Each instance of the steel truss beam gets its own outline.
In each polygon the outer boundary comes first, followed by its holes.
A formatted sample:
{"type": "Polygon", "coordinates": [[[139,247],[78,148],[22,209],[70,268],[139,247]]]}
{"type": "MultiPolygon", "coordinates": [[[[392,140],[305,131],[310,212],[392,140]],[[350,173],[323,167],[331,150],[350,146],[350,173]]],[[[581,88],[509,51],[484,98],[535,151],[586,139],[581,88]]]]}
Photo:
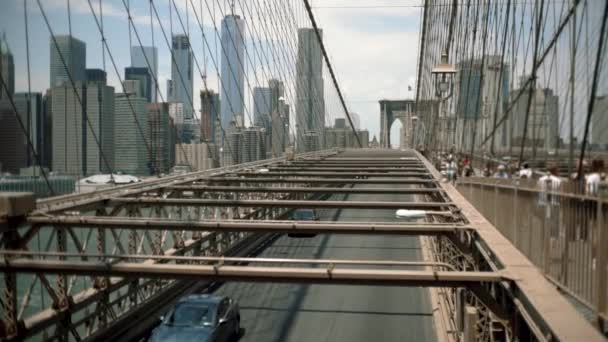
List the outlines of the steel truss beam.
{"type": "Polygon", "coordinates": [[[319,165],[309,166],[298,166],[280,165],[282,166],[271,167],[267,168],[271,171],[324,171],[347,172],[359,171],[366,172],[392,172],[390,171],[398,172],[426,172],[427,170],[422,167],[378,167],[372,166],[368,167],[362,166],[346,166],[336,167],[319,165]]]}
{"type": "Polygon", "coordinates": [[[333,178],[281,178],[275,177],[271,178],[253,177],[227,177],[225,178],[207,178],[198,181],[202,182],[211,183],[211,182],[218,183],[278,183],[276,184],[282,183],[331,184],[432,184],[437,182],[431,179],[371,179],[333,178]]]}
{"type": "Polygon", "coordinates": [[[242,200],[220,199],[173,198],[129,197],[117,197],[108,200],[108,205],[127,204],[158,205],[179,206],[197,206],[220,207],[245,207],[268,208],[323,208],[378,209],[440,209],[449,207],[455,204],[448,202],[379,202],[357,201],[325,201],[303,200],[242,200]]]}
{"type": "Polygon", "coordinates": [[[433,188],[352,188],[330,187],[254,187],[224,186],[185,185],[181,186],[171,186],[164,189],[186,191],[221,192],[258,193],[320,193],[343,194],[430,194],[442,191],[441,189],[433,188]]]}
{"type": "Polygon", "coordinates": [[[141,278],[207,280],[223,281],[272,282],[361,285],[392,286],[455,287],[477,286],[481,282],[493,282],[510,281],[499,272],[421,271],[408,270],[380,269],[359,269],[337,268],[332,265],[325,268],[280,267],[212,265],[151,264],[127,262],[109,263],[84,261],[37,260],[19,259],[5,259],[0,265],[0,269],[4,272],[59,274],[69,274],[90,276],[135,277],[141,278]]]}
{"type": "Polygon", "coordinates": [[[338,162],[294,162],[286,165],[295,166],[307,166],[330,167],[355,167],[359,166],[364,168],[372,166],[375,167],[419,167],[424,166],[420,163],[401,163],[397,162],[393,163],[389,163],[380,161],[371,161],[367,162],[360,163],[354,162],[346,162],[342,163],[338,162]]]}
{"type": "Polygon", "coordinates": [[[380,235],[384,234],[397,235],[437,235],[448,234],[460,231],[471,230],[471,227],[455,224],[436,224],[414,223],[404,224],[366,223],[348,223],[318,222],[312,223],[304,221],[267,221],[259,222],[248,220],[220,221],[191,221],[164,219],[142,218],[122,218],[76,217],[65,216],[51,217],[44,216],[42,217],[29,217],[28,222],[34,225],[70,226],[75,227],[99,227],[129,229],[160,229],[170,231],[192,231],[201,230],[223,232],[245,231],[250,232],[301,233],[310,233],[380,235]]]}
{"type": "Polygon", "coordinates": [[[429,172],[382,172],[384,173],[376,172],[327,172],[319,171],[309,172],[305,171],[297,172],[288,171],[276,172],[254,172],[236,172],[230,173],[225,176],[229,177],[230,175],[245,176],[249,177],[253,176],[258,177],[300,177],[304,176],[311,177],[380,177],[384,178],[401,177],[430,177],[429,172]]]}
{"type": "Polygon", "coordinates": [[[243,264],[249,264],[253,263],[262,264],[272,264],[337,265],[363,265],[386,266],[423,267],[428,266],[445,268],[452,271],[457,271],[452,264],[441,262],[413,261],[381,260],[362,260],[340,259],[314,259],[292,258],[273,258],[214,256],[175,256],[131,254],[122,255],[110,254],[70,253],[36,252],[13,250],[8,251],[0,251],[0,255],[7,257],[26,257],[41,258],[56,257],[71,258],[81,258],[85,257],[91,259],[103,260],[105,262],[109,262],[137,260],[148,260],[182,262],[186,261],[191,262],[207,263],[212,262],[221,265],[230,263],[243,264]]]}

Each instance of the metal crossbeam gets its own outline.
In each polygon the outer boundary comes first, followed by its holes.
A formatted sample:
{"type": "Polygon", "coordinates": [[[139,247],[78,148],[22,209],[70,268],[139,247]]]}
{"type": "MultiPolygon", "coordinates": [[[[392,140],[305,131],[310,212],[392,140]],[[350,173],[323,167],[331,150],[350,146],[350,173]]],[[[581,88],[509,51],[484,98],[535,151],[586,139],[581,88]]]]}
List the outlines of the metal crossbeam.
{"type": "Polygon", "coordinates": [[[457,271],[453,265],[441,262],[421,261],[377,260],[328,259],[283,258],[238,257],[220,256],[173,256],[157,255],[135,254],[123,254],[119,255],[113,254],[71,253],[49,252],[34,252],[15,250],[0,251],[0,255],[6,257],[59,258],[82,258],[95,259],[107,262],[142,260],[150,261],[151,260],[167,262],[189,262],[225,264],[280,264],[303,265],[361,265],[415,267],[425,267],[427,266],[444,268],[453,271],[457,271]]]}
{"type": "Polygon", "coordinates": [[[422,167],[409,166],[399,167],[382,167],[368,166],[370,167],[362,166],[344,166],[338,167],[318,165],[310,166],[296,166],[280,165],[282,166],[271,167],[267,168],[272,171],[274,170],[279,171],[324,171],[347,172],[357,171],[368,172],[388,172],[392,171],[401,172],[426,172],[427,170],[422,167]]]}
{"type": "Polygon", "coordinates": [[[217,221],[190,221],[166,219],[140,218],[125,218],[77,217],[63,216],[53,217],[41,216],[41,217],[28,217],[29,224],[44,225],[82,227],[100,227],[130,229],[161,229],[169,231],[195,231],[199,230],[225,232],[223,231],[231,231],[290,233],[316,233],[378,235],[437,235],[453,233],[458,231],[471,230],[471,227],[455,224],[434,224],[416,223],[396,224],[374,223],[348,223],[293,221],[262,221],[258,222],[249,220],[217,221]]]}
{"type": "Polygon", "coordinates": [[[386,178],[409,177],[430,177],[429,172],[385,172],[381,173],[377,172],[333,172],[315,171],[311,172],[303,171],[283,171],[279,172],[236,172],[225,175],[228,177],[231,175],[243,176],[252,177],[250,176],[261,177],[300,177],[304,176],[313,177],[379,177],[386,178]]]}
{"type": "Polygon", "coordinates": [[[260,193],[320,193],[343,194],[430,194],[442,191],[436,188],[352,188],[330,187],[276,187],[224,186],[185,185],[183,186],[172,186],[165,188],[170,190],[189,191],[216,192],[260,193]]]}
{"type": "Polygon", "coordinates": [[[177,199],[171,198],[158,198],[142,197],[138,198],[128,197],[117,197],[108,200],[108,205],[123,204],[139,204],[158,205],[181,206],[198,206],[221,207],[248,207],[271,208],[329,208],[372,209],[437,209],[446,208],[453,205],[453,203],[445,202],[379,202],[357,201],[325,201],[303,200],[240,200],[218,199],[200,199],[190,198],[186,199],[182,198],[177,199]]]}
{"type": "Polygon", "coordinates": [[[304,283],[391,286],[456,287],[476,286],[481,282],[498,282],[510,280],[498,272],[424,271],[384,269],[317,268],[211,265],[151,264],[127,262],[109,263],[85,261],[37,260],[18,258],[20,259],[4,259],[0,266],[0,271],[7,272],[61,274],[72,274],[76,275],[175,279],[230,281],[304,283]]]}
{"type": "Polygon", "coordinates": [[[270,178],[254,177],[233,177],[227,178],[210,178],[199,180],[203,182],[220,182],[224,183],[228,182],[235,183],[241,182],[246,183],[295,183],[318,184],[432,184],[437,181],[430,179],[366,179],[339,178],[282,178],[274,177],[270,178]]]}

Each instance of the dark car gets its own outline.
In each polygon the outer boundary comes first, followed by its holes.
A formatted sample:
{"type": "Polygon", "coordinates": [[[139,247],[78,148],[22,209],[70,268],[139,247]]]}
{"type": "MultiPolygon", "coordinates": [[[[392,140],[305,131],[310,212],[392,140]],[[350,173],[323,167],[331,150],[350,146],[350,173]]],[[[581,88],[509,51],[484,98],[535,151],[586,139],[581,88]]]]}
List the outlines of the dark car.
{"type": "MultiPolygon", "coordinates": [[[[318,221],[319,219],[314,209],[297,209],[292,211],[289,217],[290,220],[299,221],[318,221]]],[[[288,233],[288,237],[313,237],[317,235],[313,233],[288,233]]]]}
{"type": "Polygon", "coordinates": [[[154,329],[149,340],[154,342],[167,341],[228,341],[234,338],[238,338],[240,331],[240,315],[238,305],[234,300],[227,297],[210,295],[189,295],[179,300],[166,316],[161,319],[161,323],[158,327],[154,329]]]}

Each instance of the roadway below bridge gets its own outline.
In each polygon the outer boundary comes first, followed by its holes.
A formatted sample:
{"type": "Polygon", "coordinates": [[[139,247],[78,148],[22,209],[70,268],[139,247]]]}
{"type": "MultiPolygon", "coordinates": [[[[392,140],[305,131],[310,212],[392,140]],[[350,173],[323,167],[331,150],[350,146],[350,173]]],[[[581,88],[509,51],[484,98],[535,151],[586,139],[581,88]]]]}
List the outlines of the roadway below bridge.
{"type": "MultiPolygon", "coordinates": [[[[236,299],[241,306],[242,341],[436,341],[436,335],[428,289],[413,287],[389,287],[345,285],[309,285],[266,283],[228,283],[216,290],[217,294],[226,295],[236,299]]],[[[283,235],[270,244],[259,256],[274,258],[303,258],[397,260],[417,261],[423,260],[418,237],[341,235],[320,234],[312,238],[294,238],[283,235]]],[[[339,209],[325,209],[317,211],[321,220],[395,222],[395,210],[339,209]]],[[[366,201],[399,201],[410,202],[416,199],[411,195],[395,194],[345,194],[332,196],[331,200],[366,201]]],[[[377,184],[358,184],[354,187],[384,187],[377,184]]]]}

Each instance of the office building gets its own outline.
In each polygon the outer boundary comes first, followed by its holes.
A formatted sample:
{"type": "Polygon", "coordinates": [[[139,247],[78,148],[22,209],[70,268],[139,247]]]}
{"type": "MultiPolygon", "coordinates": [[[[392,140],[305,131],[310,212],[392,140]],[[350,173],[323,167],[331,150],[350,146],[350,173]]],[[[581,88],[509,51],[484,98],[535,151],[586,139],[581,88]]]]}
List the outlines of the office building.
{"type": "Polygon", "coordinates": [[[356,130],[359,130],[360,128],[360,117],[357,113],[351,112],[350,115],[351,119],[356,130]]]}
{"type": "Polygon", "coordinates": [[[271,109],[270,110],[271,102],[271,95],[270,88],[264,87],[254,87],[253,92],[253,99],[254,125],[260,127],[266,127],[262,125],[265,123],[267,117],[269,117],[271,109]]]}
{"type": "Polygon", "coordinates": [[[114,115],[115,111],[114,102],[114,88],[107,86],[105,81],[106,77],[102,77],[95,81],[87,81],[86,88],[86,98],[85,103],[88,122],[84,122],[86,129],[86,144],[85,148],[86,164],[85,174],[89,174],[106,173],[113,169],[114,163],[114,148],[115,138],[114,115]],[[101,149],[97,142],[101,145],[101,149]]]}
{"type": "Polygon", "coordinates": [[[175,149],[175,145],[172,141],[172,136],[173,124],[169,114],[169,103],[147,103],[149,133],[150,155],[149,157],[151,173],[155,174],[160,173],[165,173],[169,171],[173,165],[175,149]]]}
{"type": "Polygon", "coordinates": [[[200,137],[202,141],[211,142],[215,142],[216,134],[216,130],[221,130],[217,125],[221,108],[219,95],[212,90],[201,90],[200,93],[201,106],[200,129],[200,137]]]}
{"type": "Polygon", "coordinates": [[[259,127],[250,127],[242,130],[242,143],[240,151],[241,156],[239,157],[241,163],[253,162],[258,160],[265,159],[266,155],[266,152],[264,144],[264,134],[263,130],[259,127]]]}
{"type": "Polygon", "coordinates": [[[148,68],[148,72],[150,76],[151,82],[150,86],[151,90],[150,102],[157,102],[158,86],[156,82],[158,78],[158,52],[156,47],[142,46],[132,46],[131,49],[131,67],[142,68],[148,68]]]}
{"type": "Polygon", "coordinates": [[[231,126],[226,132],[226,137],[224,140],[221,159],[222,159],[222,166],[226,166],[240,164],[242,161],[243,152],[242,154],[243,144],[243,128],[236,126],[236,122],[232,121],[231,126]]]}
{"type": "Polygon", "coordinates": [[[50,85],[53,87],[67,83],[86,82],[86,44],[82,41],[68,35],[57,35],[50,38],[50,85]]]}
{"type": "Polygon", "coordinates": [[[149,163],[150,152],[152,152],[150,143],[147,104],[147,99],[132,93],[118,93],[115,98],[115,113],[114,117],[115,135],[115,170],[132,175],[148,175],[154,170],[149,163]]]}
{"type": "Polygon", "coordinates": [[[172,41],[172,55],[171,80],[168,80],[167,87],[167,98],[169,103],[183,103],[183,109],[184,119],[193,119],[193,57],[188,37],[185,35],[174,35],[172,41]]]}
{"type": "Polygon", "coordinates": [[[51,88],[52,136],[52,160],[53,170],[65,174],[81,177],[92,174],[100,173],[106,173],[113,169],[114,161],[114,88],[108,86],[103,82],[89,82],[85,84],[78,82],[75,91],[71,84],[64,83],[51,88]]]}
{"type": "MultiPolygon", "coordinates": [[[[139,87],[137,94],[142,97],[146,98],[148,102],[152,102],[152,96],[154,91],[152,79],[152,75],[150,73],[148,68],[142,67],[126,67],[124,80],[133,80],[138,81],[139,87]]],[[[125,92],[132,92],[132,89],[129,90],[125,89],[125,92]]]]}
{"type": "Polygon", "coordinates": [[[271,138],[272,157],[277,157],[281,156],[285,150],[285,145],[286,139],[284,135],[285,133],[285,126],[288,125],[288,118],[286,118],[284,97],[284,83],[276,79],[269,80],[270,98],[271,124],[271,130],[270,134],[271,138]]]}
{"type": "Polygon", "coordinates": [[[298,141],[296,142],[298,151],[303,152],[310,151],[309,149],[313,147],[317,149],[323,148],[324,144],[325,102],[324,104],[323,66],[322,51],[315,30],[308,28],[298,29],[298,47],[296,71],[296,136],[298,141]],[[307,137],[303,140],[299,140],[303,137],[307,137]]]}
{"type": "Polygon", "coordinates": [[[346,127],[346,119],[344,118],[336,118],[335,121],[334,128],[338,128],[343,129],[346,127]]]}
{"type": "MultiPolygon", "coordinates": [[[[337,148],[343,149],[348,148],[359,148],[358,142],[354,132],[351,127],[340,128],[334,127],[332,128],[325,128],[326,149],[337,148]]],[[[366,130],[356,130],[357,134],[359,137],[361,144],[363,148],[367,148],[369,145],[369,132],[366,130]]]]}
{"type": "MultiPolygon", "coordinates": [[[[442,112],[440,116],[441,122],[438,122],[443,139],[448,139],[453,146],[457,142],[464,141],[463,149],[470,150],[472,142],[470,132],[475,131],[475,146],[477,147],[490,132],[493,126],[495,116],[500,119],[507,109],[509,98],[509,66],[502,63],[502,57],[490,55],[482,59],[465,60],[457,64],[458,73],[454,93],[456,97],[456,115],[457,119],[448,117],[442,112]],[[450,124],[455,121],[456,125],[450,124]]],[[[506,122],[495,132],[494,147],[500,148],[509,146],[510,142],[509,131],[510,122],[506,122]]]]}
{"type": "Polygon", "coordinates": [[[28,149],[26,136],[23,132],[18,120],[15,115],[14,109],[8,100],[0,100],[0,146],[4,146],[0,150],[0,172],[18,173],[20,169],[27,166],[28,149]]]}
{"type": "Polygon", "coordinates": [[[13,56],[12,52],[10,50],[7,42],[5,33],[3,33],[0,42],[0,74],[6,86],[5,89],[0,82],[0,101],[8,99],[15,91],[15,68],[13,56]]]}
{"type": "Polygon", "coordinates": [[[237,127],[244,127],[244,65],[245,61],[244,56],[245,45],[244,40],[245,35],[244,30],[244,21],[237,15],[226,15],[221,23],[221,70],[220,75],[222,87],[220,90],[222,104],[221,109],[221,124],[225,131],[231,127],[231,122],[235,121],[237,127]]]}
{"type": "MultiPolygon", "coordinates": [[[[31,148],[25,140],[26,162],[25,167],[34,166],[40,162],[41,166],[49,166],[44,164],[42,158],[44,147],[45,135],[50,134],[49,132],[44,130],[43,103],[41,93],[15,93],[13,97],[15,105],[19,114],[22,123],[26,131],[25,133],[32,145],[31,148]],[[36,160],[36,155],[40,160],[36,160]]],[[[11,134],[24,134],[20,126],[17,131],[11,134]]]]}
{"type": "MultiPolygon", "coordinates": [[[[523,144],[528,147],[533,147],[547,151],[558,148],[559,142],[559,117],[558,119],[559,101],[558,96],[554,94],[552,89],[546,88],[537,88],[532,91],[532,99],[530,102],[530,90],[527,86],[519,98],[514,104],[509,122],[509,125],[512,130],[509,135],[513,146],[520,146],[523,144]],[[527,124],[527,130],[525,140],[523,135],[526,124],[526,115],[529,101],[530,103],[527,124]]],[[[514,93],[518,93],[521,90],[515,90],[514,93]]]]}
{"type": "Polygon", "coordinates": [[[107,81],[107,74],[104,70],[98,69],[85,69],[86,82],[100,82],[105,84],[107,81]]]}
{"type": "Polygon", "coordinates": [[[595,99],[593,115],[591,117],[591,126],[590,139],[591,147],[595,149],[604,151],[608,150],[608,98],[607,94],[602,96],[597,96],[595,99]]]}
{"type": "Polygon", "coordinates": [[[175,146],[176,165],[189,165],[192,171],[200,171],[217,167],[216,163],[213,156],[213,152],[215,148],[214,144],[202,142],[202,143],[179,144],[175,146]]]}
{"type": "Polygon", "coordinates": [[[39,156],[41,160],[42,165],[47,168],[52,170],[52,156],[53,152],[52,147],[52,100],[51,89],[47,89],[47,90],[42,99],[42,114],[43,135],[43,139],[42,148],[39,156]]]}

